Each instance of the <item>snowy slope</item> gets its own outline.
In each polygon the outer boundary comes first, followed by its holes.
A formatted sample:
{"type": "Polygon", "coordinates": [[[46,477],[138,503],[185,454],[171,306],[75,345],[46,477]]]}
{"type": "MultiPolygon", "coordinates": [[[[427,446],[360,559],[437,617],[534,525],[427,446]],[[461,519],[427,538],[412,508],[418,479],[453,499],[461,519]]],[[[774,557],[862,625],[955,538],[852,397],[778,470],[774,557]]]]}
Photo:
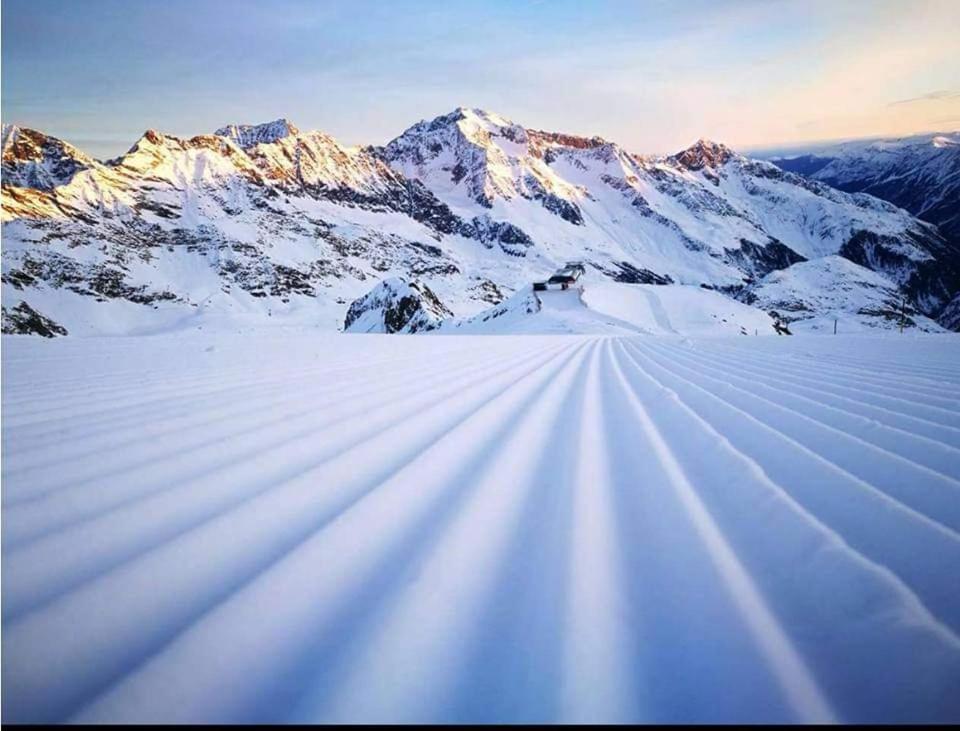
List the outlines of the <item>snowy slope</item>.
{"type": "Polygon", "coordinates": [[[764,310],[748,306],[716,292],[692,286],[675,285],[671,286],[603,284],[589,287],[584,293],[584,300],[591,309],[633,323],[642,333],[661,335],[773,335],[773,319],[764,310]]]}
{"type": "Polygon", "coordinates": [[[942,332],[943,328],[933,321],[919,314],[913,306],[906,302],[902,293],[889,279],[839,256],[831,256],[809,262],[798,263],[784,270],[773,272],[749,287],[741,296],[743,300],[767,312],[777,312],[797,332],[808,330],[832,331],[835,319],[844,333],[866,329],[889,329],[892,325],[918,329],[928,332],[942,332]]]}
{"type": "Polygon", "coordinates": [[[534,292],[531,285],[520,290],[503,302],[469,318],[451,319],[443,322],[438,331],[442,334],[475,334],[483,335],[526,334],[530,335],[587,334],[630,335],[644,331],[632,322],[613,317],[588,307],[580,290],[534,292]]]}
{"type": "Polygon", "coordinates": [[[3,347],[3,721],[120,722],[393,721],[950,722],[960,715],[960,340],[929,336],[769,338],[581,337],[355,337],[318,334],[313,329],[234,336],[207,334],[108,339],[4,337],[3,347]]]}
{"type": "Polygon", "coordinates": [[[502,303],[471,317],[445,321],[439,331],[444,334],[519,334],[698,335],[774,335],[773,320],[765,311],[736,301],[719,293],[685,285],[644,285],[607,282],[595,278],[580,290],[535,292],[529,287],[522,289],[502,303]]]}
{"type": "Polygon", "coordinates": [[[952,240],[960,252],[960,132],[924,134],[901,138],[849,142],[815,149],[800,155],[776,158],[771,160],[781,168],[802,174],[845,191],[864,192],[889,201],[926,221],[936,224],[945,235],[952,240]]]}
{"type": "Polygon", "coordinates": [[[948,245],[933,228],[875,197],[845,194],[703,140],[677,155],[654,159],[633,154],[610,141],[528,129],[483,110],[462,109],[414,126],[383,148],[347,147],[320,131],[302,131],[283,119],[261,125],[229,125],[212,134],[180,139],[151,129],[123,156],[101,164],[55,138],[22,128],[5,128],[3,160],[3,305],[7,313],[23,304],[75,335],[161,332],[193,327],[234,329],[270,325],[312,325],[329,331],[342,326],[349,304],[391,276],[425,283],[457,317],[470,317],[544,276],[568,258],[584,259],[589,271],[619,283],[705,285],[733,294],[776,269],[838,253],[892,279],[927,316],[936,317],[960,290],[960,269],[950,265],[948,245]]]}
{"type": "Polygon", "coordinates": [[[435,195],[460,215],[485,207],[491,219],[508,221],[529,235],[532,245],[524,255],[545,252],[554,260],[585,257],[614,279],[642,282],[666,281],[731,287],[802,260],[840,253],[889,274],[933,314],[949,300],[949,293],[960,286],[960,272],[943,268],[938,258],[947,245],[934,231],[897,209],[870,196],[849,195],[784,172],[769,163],[748,159],[719,144],[702,139],[677,155],[653,160],[630,153],[610,141],[529,130],[488,111],[462,108],[446,116],[416,124],[384,148],[383,155],[397,171],[421,181],[435,195]]]}

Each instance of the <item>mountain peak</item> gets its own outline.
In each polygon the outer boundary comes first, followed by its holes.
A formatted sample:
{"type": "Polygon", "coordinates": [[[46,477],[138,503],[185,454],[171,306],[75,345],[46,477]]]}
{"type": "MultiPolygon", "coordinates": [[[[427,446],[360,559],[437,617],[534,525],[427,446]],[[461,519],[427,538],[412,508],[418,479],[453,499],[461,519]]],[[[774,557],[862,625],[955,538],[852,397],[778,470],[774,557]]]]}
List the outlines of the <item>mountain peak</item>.
{"type": "Polygon", "coordinates": [[[932,140],[932,145],[937,148],[957,147],[960,146],[960,135],[935,135],[932,140]]]}
{"type": "Polygon", "coordinates": [[[491,111],[480,108],[470,108],[461,106],[454,111],[464,118],[481,120],[500,125],[509,125],[513,124],[503,116],[491,111]]]}
{"type": "Polygon", "coordinates": [[[684,150],[671,157],[673,161],[690,170],[699,170],[707,167],[712,168],[721,167],[737,154],[725,145],[705,138],[701,138],[696,142],[684,150]]]}
{"type": "Polygon", "coordinates": [[[39,131],[15,125],[4,125],[2,132],[2,162],[4,183],[20,187],[49,190],[69,182],[78,171],[94,166],[94,161],[69,143],[39,131]]]}
{"type": "Polygon", "coordinates": [[[520,128],[511,121],[499,114],[483,109],[460,106],[448,113],[429,120],[423,120],[405,130],[401,137],[412,135],[421,135],[456,126],[460,131],[468,136],[471,131],[483,130],[487,132],[493,132],[506,128],[520,128]]]}
{"type": "Polygon", "coordinates": [[[214,134],[218,136],[226,137],[232,140],[240,147],[245,149],[264,143],[272,143],[286,137],[299,135],[299,129],[284,117],[270,122],[253,125],[248,124],[230,125],[219,128],[214,134]]]}
{"type": "Polygon", "coordinates": [[[2,149],[6,150],[8,146],[8,142],[12,145],[16,140],[19,130],[19,126],[12,124],[2,124],[2,149]]]}

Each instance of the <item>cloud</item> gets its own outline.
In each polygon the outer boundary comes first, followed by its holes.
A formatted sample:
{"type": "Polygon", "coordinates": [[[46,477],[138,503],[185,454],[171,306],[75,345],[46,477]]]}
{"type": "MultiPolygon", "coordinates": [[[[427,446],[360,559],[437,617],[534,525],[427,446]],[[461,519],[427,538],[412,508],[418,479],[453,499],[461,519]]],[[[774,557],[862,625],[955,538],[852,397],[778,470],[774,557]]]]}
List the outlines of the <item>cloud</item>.
{"type": "Polygon", "coordinates": [[[891,102],[888,106],[894,106],[926,101],[950,99],[960,97],[960,90],[955,89],[941,90],[932,91],[916,97],[891,102]]]}

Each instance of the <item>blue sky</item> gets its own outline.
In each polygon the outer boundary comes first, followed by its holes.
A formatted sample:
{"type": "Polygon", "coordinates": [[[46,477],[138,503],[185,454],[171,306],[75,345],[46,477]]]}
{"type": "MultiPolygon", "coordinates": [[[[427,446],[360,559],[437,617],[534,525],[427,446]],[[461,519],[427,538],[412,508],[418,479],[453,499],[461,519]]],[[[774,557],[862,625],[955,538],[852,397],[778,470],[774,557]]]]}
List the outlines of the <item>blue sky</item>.
{"type": "Polygon", "coordinates": [[[285,116],[304,129],[323,129],[348,144],[385,142],[413,123],[466,105],[491,109],[529,127],[604,136],[641,153],[676,150],[703,135],[744,149],[816,140],[960,128],[960,14],[956,0],[651,0],[575,2],[571,0],[404,1],[234,0],[3,0],[2,5],[2,120],[34,127],[67,139],[96,156],[110,156],[127,149],[147,127],[182,135],[202,134],[230,122],[259,122],[285,116]]]}

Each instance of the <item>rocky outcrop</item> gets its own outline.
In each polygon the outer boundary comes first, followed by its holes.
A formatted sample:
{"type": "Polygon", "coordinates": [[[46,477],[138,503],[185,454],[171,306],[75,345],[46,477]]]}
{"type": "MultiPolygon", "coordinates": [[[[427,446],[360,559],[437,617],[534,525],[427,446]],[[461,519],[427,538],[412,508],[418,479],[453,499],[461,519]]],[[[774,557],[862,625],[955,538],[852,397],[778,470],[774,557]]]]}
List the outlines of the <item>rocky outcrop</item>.
{"type": "Polygon", "coordinates": [[[351,303],[344,322],[344,331],[358,333],[400,333],[411,334],[436,329],[444,319],[450,318],[453,314],[425,284],[417,282],[408,282],[400,278],[390,278],[380,282],[367,294],[351,303]]]}
{"type": "Polygon", "coordinates": [[[944,327],[951,330],[960,332],[960,293],[943,309],[940,315],[938,321],[944,327]]]}
{"type": "Polygon", "coordinates": [[[292,123],[285,119],[279,119],[272,122],[257,125],[243,124],[228,125],[217,130],[215,134],[219,136],[230,137],[238,146],[246,149],[262,143],[272,143],[287,137],[298,135],[299,131],[292,123]]]}
{"type": "Polygon", "coordinates": [[[67,183],[79,172],[95,165],[95,161],[68,143],[38,131],[13,125],[4,125],[2,131],[2,180],[4,186],[48,190],[67,183]]]}
{"type": "Polygon", "coordinates": [[[739,249],[725,249],[726,258],[737,266],[752,278],[760,278],[773,271],[787,268],[792,265],[807,260],[781,242],[772,240],[762,245],[742,238],[739,249]]]}
{"type": "Polygon", "coordinates": [[[735,156],[734,152],[724,145],[701,138],[695,144],[670,158],[677,165],[691,171],[699,171],[705,168],[717,168],[727,163],[735,156]]]}
{"type": "Polygon", "coordinates": [[[524,231],[509,222],[492,220],[489,216],[483,215],[472,219],[469,223],[462,225],[459,230],[461,234],[481,242],[488,248],[498,246],[505,253],[515,256],[525,256],[529,248],[533,246],[533,241],[524,231]]]}
{"type": "Polygon", "coordinates": [[[926,314],[936,317],[960,289],[960,263],[947,256],[936,257],[931,255],[921,258],[912,255],[916,245],[924,246],[928,250],[942,250],[948,245],[942,241],[904,237],[887,236],[860,229],[839,250],[840,255],[864,267],[884,274],[901,287],[906,295],[926,314]]]}
{"type": "Polygon", "coordinates": [[[36,311],[25,302],[21,301],[15,306],[9,309],[2,305],[2,334],[37,335],[48,338],[67,335],[68,330],[48,317],[36,311]]]}

